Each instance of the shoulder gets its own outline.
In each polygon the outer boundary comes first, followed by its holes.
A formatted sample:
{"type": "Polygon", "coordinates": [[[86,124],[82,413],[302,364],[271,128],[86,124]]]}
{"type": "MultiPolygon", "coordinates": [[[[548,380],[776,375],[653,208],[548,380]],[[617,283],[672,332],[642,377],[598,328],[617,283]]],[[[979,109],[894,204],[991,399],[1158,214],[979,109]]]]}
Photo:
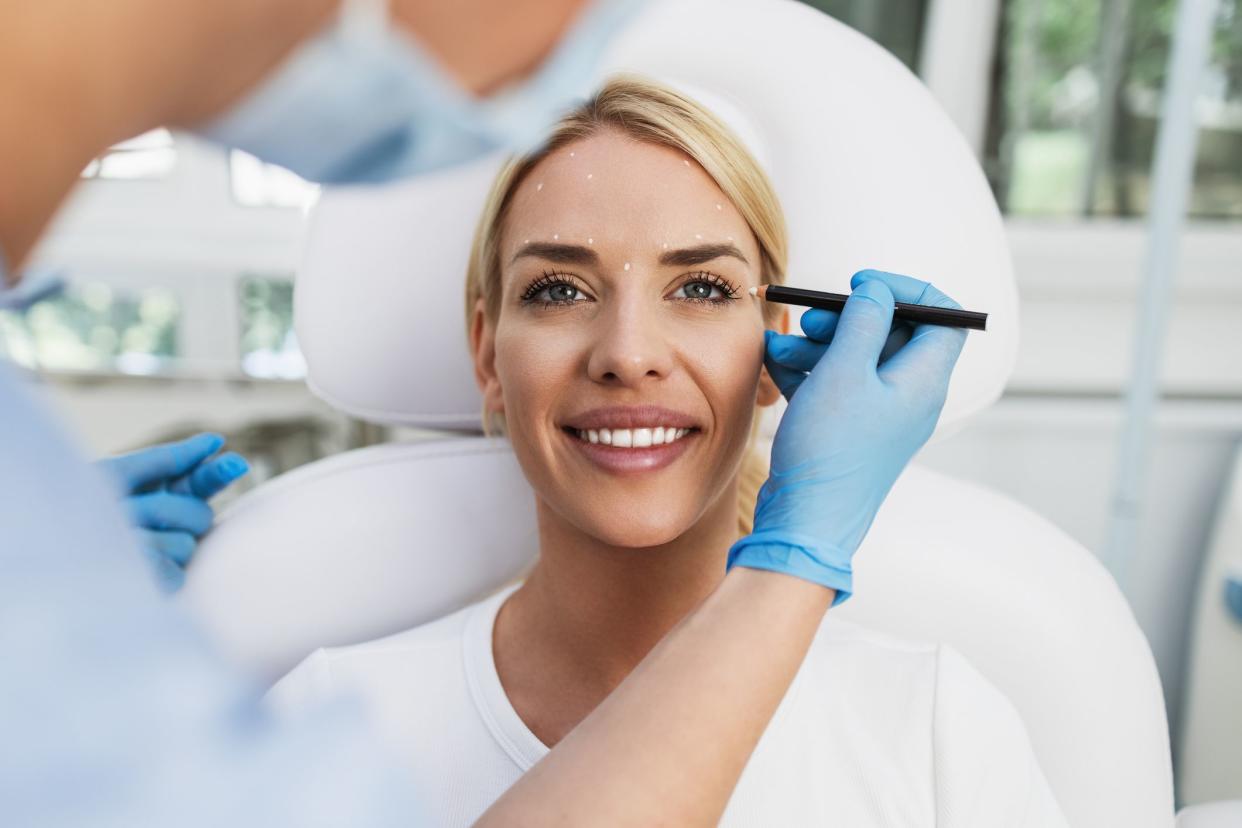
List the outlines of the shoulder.
{"type": "Polygon", "coordinates": [[[833,618],[830,613],[821,626],[806,660],[806,669],[812,673],[830,678],[834,685],[870,694],[887,687],[908,697],[913,694],[921,695],[930,701],[934,696],[939,644],[907,639],[838,618],[833,618]]]}
{"type": "Polygon", "coordinates": [[[267,702],[276,712],[288,712],[322,703],[339,696],[360,696],[372,702],[386,696],[399,694],[452,680],[455,668],[461,661],[462,638],[469,619],[479,605],[475,604],[449,615],[399,633],[353,645],[317,649],[274,685],[267,694],[267,702]]]}
{"type": "Polygon", "coordinates": [[[1062,826],[1066,824],[1041,768],[1022,717],[1008,697],[973,666],[960,652],[950,646],[940,645],[933,740],[937,795],[938,823],[948,826],[1004,825],[1023,826],[1062,826]]]}

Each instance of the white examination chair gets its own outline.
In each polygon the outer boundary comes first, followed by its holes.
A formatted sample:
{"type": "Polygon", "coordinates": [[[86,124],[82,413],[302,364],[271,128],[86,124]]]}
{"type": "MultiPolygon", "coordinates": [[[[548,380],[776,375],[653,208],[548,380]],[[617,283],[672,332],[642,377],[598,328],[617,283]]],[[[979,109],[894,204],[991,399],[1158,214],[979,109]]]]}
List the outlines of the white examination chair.
{"type": "MultiPolygon", "coordinates": [[[[443,441],[362,449],[302,467],[256,490],[229,510],[205,540],[183,595],[226,653],[272,679],[317,647],[352,643],[404,629],[457,608],[519,575],[537,549],[532,496],[506,441],[480,437],[480,405],[466,351],[462,283],[475,218],[499,161],[490,160],[393,187],[326,192],[317,209],[296,295],[297,329],[316,394],[340,409],[372,422],[457,429],[464,435],[443,441]]],[[[785,207],[791,233],[790,284],[846,292],[853,271],[870,267],[908,273],[935,283],[969,309],[990,312],[989,331],[970,335],[935,436],[951,432],[999,397],[1017,352],[1017,294],[1000,216],[978,164],[952,124],[915,77],[876,44],[807,7],[784,0],[664,0],[651,4],[604,57],[605,70],[635,70],[685,89],[730,122],[768,170],[785,207]]],[[[833,613],[905,637],[950,642],[1007,694],[1023,717],[1044,771],[1072,826],[1164,828],[1173,824],[1172,774],[1163,696],[1149,648],[1116,585],[1090,552],[1021,504],[979,486],[915,466],[899,480],[856,558],[856,596],[833,613]]]]}

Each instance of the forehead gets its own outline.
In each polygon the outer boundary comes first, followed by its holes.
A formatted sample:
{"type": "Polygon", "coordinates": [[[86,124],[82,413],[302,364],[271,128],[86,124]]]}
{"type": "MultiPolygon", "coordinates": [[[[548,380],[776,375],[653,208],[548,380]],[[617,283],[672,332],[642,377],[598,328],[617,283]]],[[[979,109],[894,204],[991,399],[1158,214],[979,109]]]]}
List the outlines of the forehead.
{"type": "Polygon", "coordinates": [[[561,148],[542,160],[526,177],[514,195],[506,220],[504,245],[511,248],[530,238],[582,241],[589,238],[602,249],[614,245],[683,243],[698,235],[719,240],[734,235],[739,245],[752,243],[745,222],[710,176],[681,150],[636,140],[615,131],[606,131],[561,148]]]}

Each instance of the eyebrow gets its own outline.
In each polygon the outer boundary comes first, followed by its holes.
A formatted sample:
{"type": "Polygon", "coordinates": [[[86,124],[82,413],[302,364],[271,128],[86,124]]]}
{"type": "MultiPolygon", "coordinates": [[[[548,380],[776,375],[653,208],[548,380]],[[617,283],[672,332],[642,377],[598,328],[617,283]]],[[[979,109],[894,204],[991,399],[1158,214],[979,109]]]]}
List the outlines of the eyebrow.
{"type": "Polygon", "coordinates": [[[721,257],[733,257],[748,264],[748,260],[735,245],[728,243],[721,244],[706,244],[693,247],[666,251],[660,257],[659,262],[665,265],[688,266],[703,264],[721,257]]]}
{"type": "MultiPolygon", "coordinates": [[[[544,242],[535,242],[524,245],[514,256],[510,263],[524,257],[535,257],[562,264],[593,265],[600,263],[598,255],[593,249],[579,245],[544,242]]],[[[744,263],[750,264],[743,253],[734,245],[729,243],[699,245],[692,247],[666,251],[658,258],[661,265],[690,266],[702,264],[723,257],[733,257],[744,263]]]]}
{"type": "Polygon", "coordinates": [[[592,265],[600,263],[598,254],[590,248],[578,245],[543,242],[533,242],[522,247],[514,256],[510,263],[524,257],[531,257],[540,258],[561,264],[592,265]]]}

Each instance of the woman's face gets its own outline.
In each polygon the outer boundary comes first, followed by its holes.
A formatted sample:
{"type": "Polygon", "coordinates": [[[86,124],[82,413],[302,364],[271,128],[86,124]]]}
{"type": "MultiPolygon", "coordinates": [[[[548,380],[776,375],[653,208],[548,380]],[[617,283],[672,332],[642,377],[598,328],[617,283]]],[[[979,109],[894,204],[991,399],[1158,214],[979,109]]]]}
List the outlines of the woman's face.
{"type": "Polygon", "coordinates": [[[695,524],[722,497],[736,498],[734,481],[747,441],[756,403],[772,404],[780,395],[762,369],[764,347],[761,303],[747,292],[759,283],[761,253],[746,223],[705,171],[682,152],[606,131],[553,152],[530,173],[514,194],[500,241],[502,272],[500,312],[493,326],[479,303],[473,326],[477,374],[488,410],[504,412],[506,429],[525,474],[546,506],[587,534],[613,546],[644,547],[670,542],[695,524]]]}

